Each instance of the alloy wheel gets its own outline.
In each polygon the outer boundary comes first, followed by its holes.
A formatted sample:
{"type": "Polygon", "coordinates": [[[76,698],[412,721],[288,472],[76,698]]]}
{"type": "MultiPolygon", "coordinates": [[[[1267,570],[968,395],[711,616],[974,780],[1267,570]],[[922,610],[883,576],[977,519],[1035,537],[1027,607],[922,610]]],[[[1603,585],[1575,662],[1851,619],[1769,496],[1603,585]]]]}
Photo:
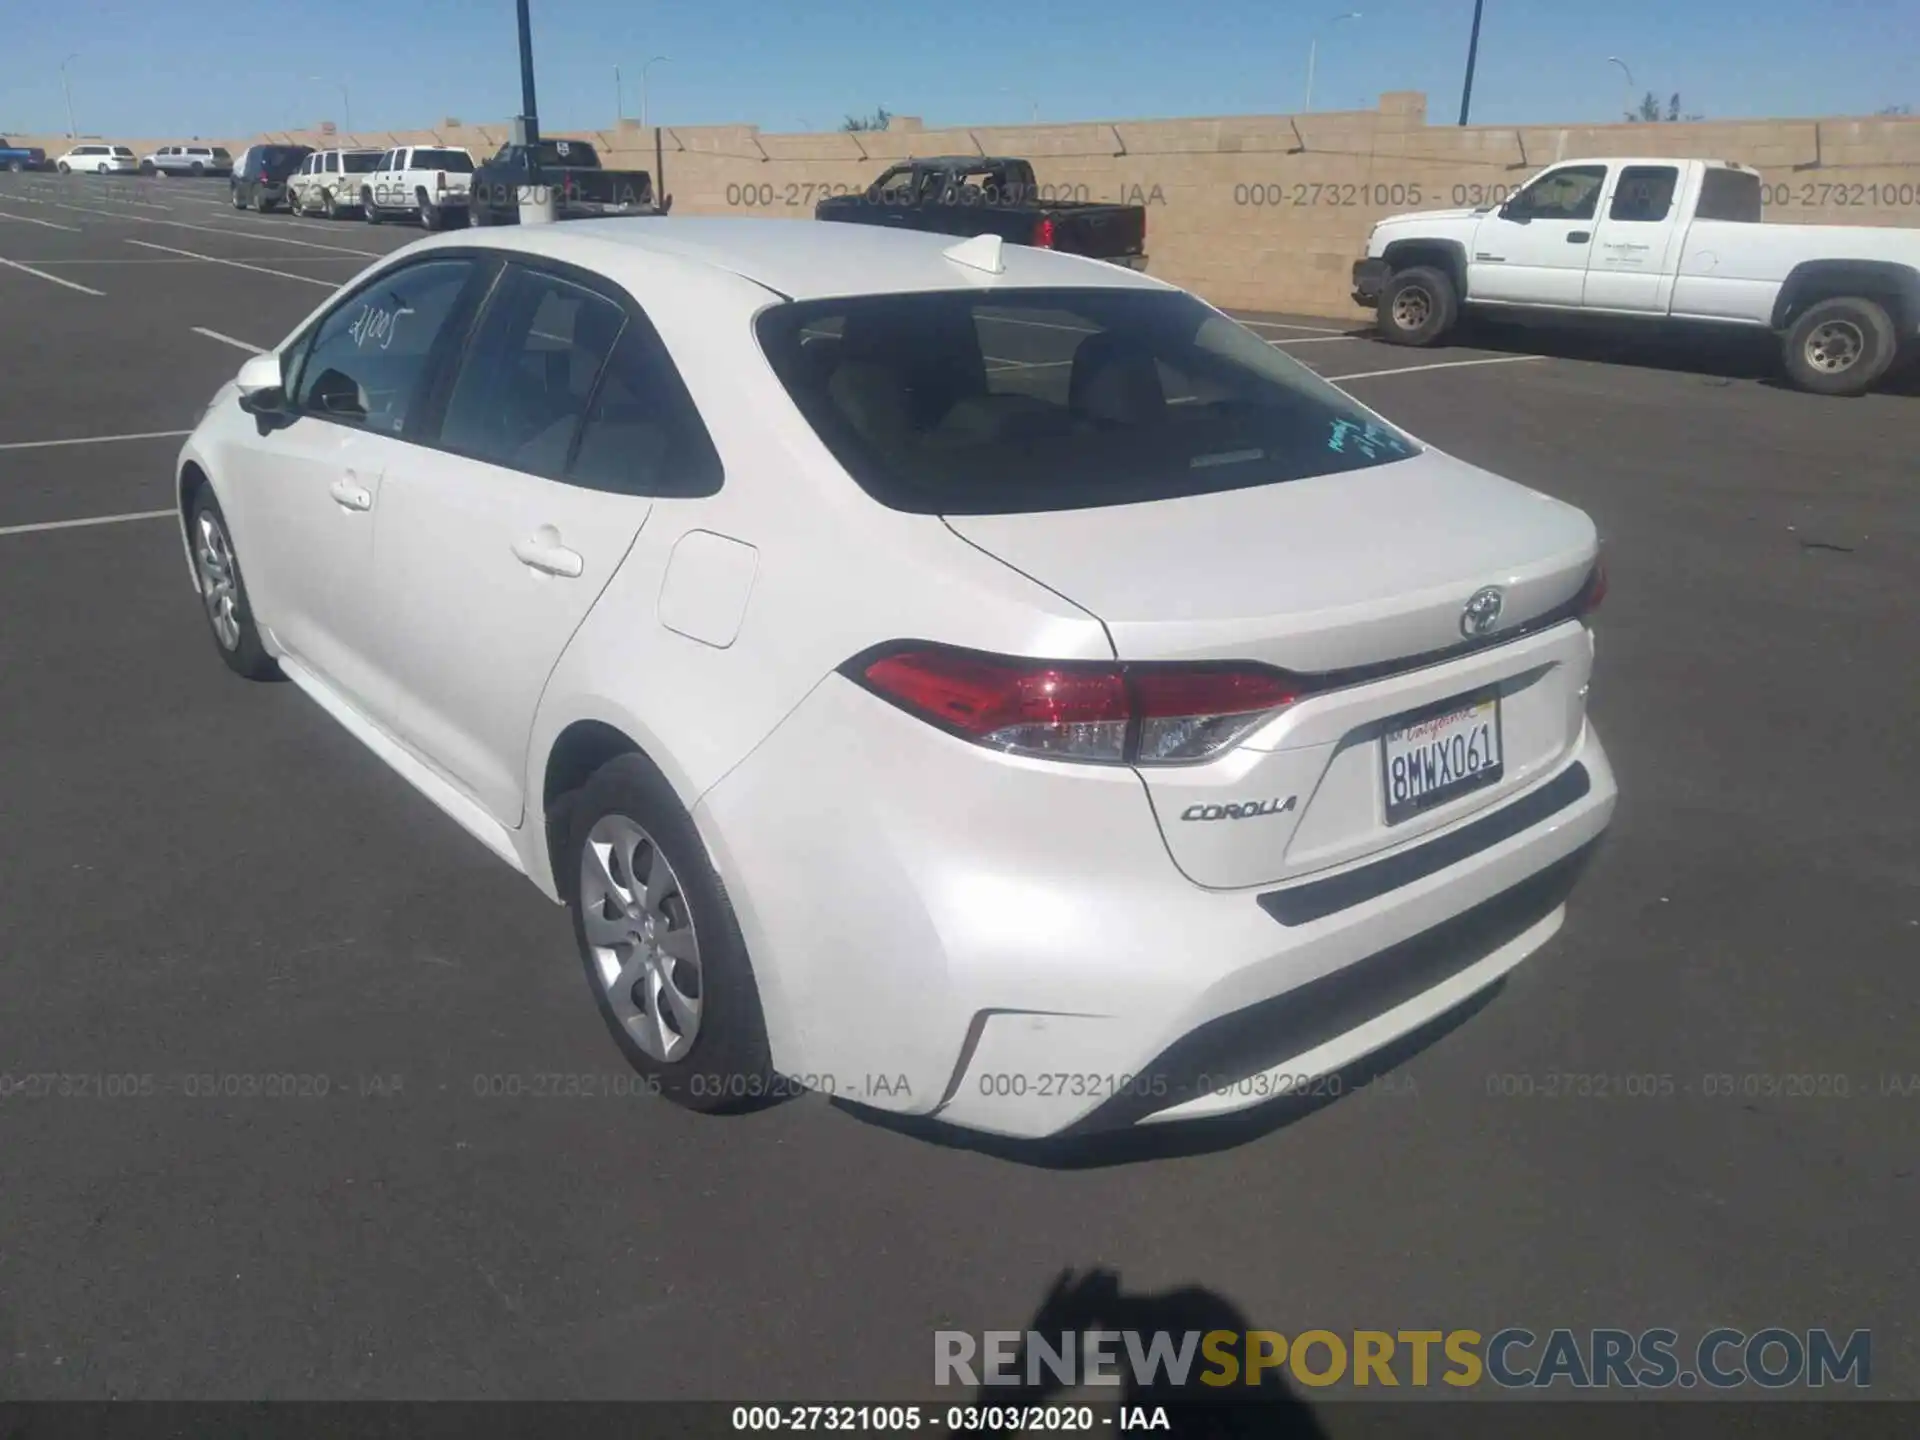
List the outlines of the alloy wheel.
{"type": "Polygon", "coordinates": [[[685,1058],[698,1036],[703,1010],[703,970],[692,918],[676,872],[655,840],[632,819],[618,813],[604,816],[590,830],[580,856],[579,909],[594,971],[623,1030],[651,1059],[670,1063],[685,1058]]]}
{"type": "Polygon", "coordinates": [[[203,601],[217,640],[224,649],[231,652],[237,649],[241,634],[237,569],[230,542],[218,518],[209,511],[203,511],[197,516],[194,552],[203,601]]]}

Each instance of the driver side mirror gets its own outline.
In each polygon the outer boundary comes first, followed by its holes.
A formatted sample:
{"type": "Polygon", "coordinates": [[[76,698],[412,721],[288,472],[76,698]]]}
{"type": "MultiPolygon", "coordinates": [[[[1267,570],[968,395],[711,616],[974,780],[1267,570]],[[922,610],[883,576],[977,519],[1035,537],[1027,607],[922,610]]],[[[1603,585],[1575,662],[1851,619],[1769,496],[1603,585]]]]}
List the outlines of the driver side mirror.
{"type": "Polygon", "coordinates": [[[285,415],[289,407],[285,391],[280,356],[269,353],[253,357],[242,366],[235,379],[239,394],[238,403],[243,410],[256,416],[267,417],[285,415]]]}

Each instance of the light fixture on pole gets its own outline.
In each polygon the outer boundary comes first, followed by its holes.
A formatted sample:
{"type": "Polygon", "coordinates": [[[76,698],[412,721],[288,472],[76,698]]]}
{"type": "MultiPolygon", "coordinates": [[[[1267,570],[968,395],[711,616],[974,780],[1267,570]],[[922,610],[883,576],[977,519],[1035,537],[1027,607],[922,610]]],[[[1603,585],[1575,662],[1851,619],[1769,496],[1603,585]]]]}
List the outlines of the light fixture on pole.
{"type": "Polygon", "coordinates": [[[61,76],[68,121],[68,138],[77,138],[77,131],[75,127],[68,74],[68,67],[73,60],[79,58],[77,51],[64,59],[59,68],[61,76]]]}
{"type": "Polygon", "coordinates": [[[1633,99],[1635,83],[1630,69],[1623,60],[1616,56],[1608,56],[1609,63],[1619,67],[1624,75],[1626,87],[1622,118],[1629,120],[1633,119],[1633,99]]]}
{"type": "Polygon", "coordinates": [[[671,57],[661,55],[650,58],[641,68],[641,124],[644,129],[649,125],[648,71],[655,63],[670,63],[671,57]]]}
{"type": "MultiPolygon", "coordinates": [[[[1317,54],[1318,32],[1310,40],[1309,60],[1303,113],[1311,112],[1317,54]]],[[[1362,19],[1361,12],[1353,11],[1333,16],[1326,23],[1327,27],[1342,21],[1362,19]]]]}

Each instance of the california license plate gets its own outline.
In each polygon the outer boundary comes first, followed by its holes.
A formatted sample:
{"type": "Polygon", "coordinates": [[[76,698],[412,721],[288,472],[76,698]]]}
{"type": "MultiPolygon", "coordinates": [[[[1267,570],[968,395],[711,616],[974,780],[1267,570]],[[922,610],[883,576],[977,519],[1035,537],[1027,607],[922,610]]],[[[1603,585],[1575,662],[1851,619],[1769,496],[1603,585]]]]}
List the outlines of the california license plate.
{"type": "Polygon", "coordinates": [[[1381,742],[1386,822],[1391,825],[1471,791],[1497,782],[1504,771],[1498,696],[1490,694],[1459,699],[1392,721],[1381,742]]]}

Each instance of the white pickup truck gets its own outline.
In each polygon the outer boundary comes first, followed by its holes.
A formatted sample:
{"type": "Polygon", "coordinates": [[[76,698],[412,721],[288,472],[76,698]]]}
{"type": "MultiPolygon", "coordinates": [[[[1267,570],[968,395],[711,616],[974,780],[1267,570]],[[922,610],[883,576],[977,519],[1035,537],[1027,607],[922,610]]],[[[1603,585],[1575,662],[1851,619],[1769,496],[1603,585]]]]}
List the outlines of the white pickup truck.
{"type": "Polygon", "coordinates": [[[1911,229],[1762,223],[1762,183],[1758,171],[1732,163],[1696,160],[1610,158],[1571,160],[1542,171],[1499,206],[1411,213],[1383,219],[1370,234],[1366,258],[1354,265],[1354,299],[1376,310],[1382,339],[1422,347],[1440,341],[1465,309],[1506,314],[1577,314],[1659,321],[1709,322],[1765,328],[1782,337],[1785,368],[1800,388],[1832,395],[1862,394],[1920,339],[1920,231],[1911,229]]]}

